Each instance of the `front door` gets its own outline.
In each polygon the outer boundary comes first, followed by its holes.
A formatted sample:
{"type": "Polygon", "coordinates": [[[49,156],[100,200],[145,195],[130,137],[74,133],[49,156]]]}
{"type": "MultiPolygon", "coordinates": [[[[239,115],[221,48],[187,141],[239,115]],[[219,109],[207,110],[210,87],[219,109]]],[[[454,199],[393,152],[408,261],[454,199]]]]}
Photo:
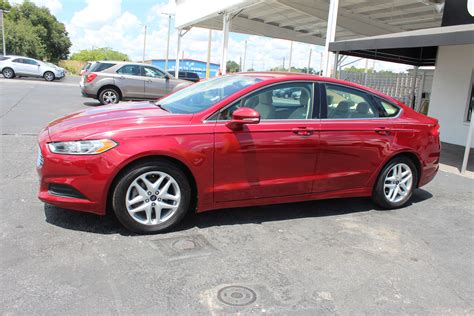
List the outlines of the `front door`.
{"type": "Polygon", "coordinates": [[[320,154],[317,169],[318,176],[313,188],[313,192],[328,192],[332,191],[362,189],[366,187],[374,171],[381,163],[390,147],[394,137],[391,127],[391,120],[385,117],[384,110],[364,91],[337,84],[325,84],[326,90],[322,89],[323,97],[320,137],[320,154]]]}
{"type": "Polygon", "coordinates": [[[177,84],[178,83],[175,79],[171,78],[167,78],[165,73],[156,68],[148,66],[144,66],[144,76],[146,77],[145,84],[145,91],[146,97],[151,99],[160,98],[167,95],[171,93],[177,84]]]}
{"type": "Polygon", "coordinates": [[[142,75],[142,66],[130,64],[122,66],[121,68],[117,70],[117,75],[114,76],[114,81],[116,85],[122,92],[124,98],[129,99],[141,99],[145,98],[144,85],[145,78],[142,75]]]}
{"type": "Polygon", "coordinates": [[[255,92],[235,102],[230,107],[222,109],[215,126],[214,198],[216,202],[235,201],[270,197],[298,195],[310,193],[313,184],[317,151],[319,119],[312,119],[314,94],[313,83],[303,82],[275,85],[255,92]],[[261,123],[244,125],[242,130],[236,131],[229,129],[226,125],[234,110],[243,106],[255,109],[261,116],[261,123]],[[293,87],[300,91],[300,96],[289,98],[277,97],[278,90],[293,87]]]}

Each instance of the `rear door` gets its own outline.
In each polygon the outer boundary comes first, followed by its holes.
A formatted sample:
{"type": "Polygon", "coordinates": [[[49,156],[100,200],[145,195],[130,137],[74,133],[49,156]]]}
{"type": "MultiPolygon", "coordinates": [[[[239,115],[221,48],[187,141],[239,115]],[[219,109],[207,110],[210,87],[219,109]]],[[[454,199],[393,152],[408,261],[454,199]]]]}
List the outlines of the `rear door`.
{"type": "Polygon", "coordinates": [[[138,65],[130,64],[125,64],[116,71],[116,75],[114,77],[115,84],[119,87],[122,92],[124,98],[131,99],[141,99],[146,98],[145,93],[145,79],[142,75],[142,66],[138,65]]]}
{"type": "Polygon", "coordinates": [[[31,59],[23,59],[24,62],[25,72],[27,74],[35,76],[41,76],[42,74],[40,73],[41,69],[39,68],[41,68],[40,64],[36,61],[31,59]]]}
{"type": "Polygon", "coordinates": [[[237,101],[220,111],[215,127],[215,137],[214,196],[217,203],[222,202],[306,194],[311,193],[314,178],[317,153],[319,119],[312,119],[312,109],[318,102],[314,101],[313,95],[314,87],[312,82],[296,82],[285,84],[277,84],[257,91],[237,101]],[[233,110],[243,106],[255,109],[261,116],[261,123],[244,125],[242,130],[236,131],[229,129],[225,124],[230,120],[233,110]],[[292,100],[276,97],[278,90],[293,87],[303,91],[304,97],[297,100],[292,100]]]}
{"type": "Polygon", "coordinates": [[[25,59],[21,58],[16,58],[12,60],[12,63],[13,69],[16,75],[24,75],[28,73],[28,68],[27,70],[25,59]]]}
{"type": "Polygon", "coordinates": [[[391,120],[385,117],[383,110],[373,99],[371,95],[362,90],[343,85],[326,83],[323,90],[321,111],[320,152],[317,169],[318,176],[313,188],[313,192],[326,192],[344,190],[351,190],[365,188],[371,176],[384,159],[393,141],[394,135],[391,130],[392,126],[391,120]]]}

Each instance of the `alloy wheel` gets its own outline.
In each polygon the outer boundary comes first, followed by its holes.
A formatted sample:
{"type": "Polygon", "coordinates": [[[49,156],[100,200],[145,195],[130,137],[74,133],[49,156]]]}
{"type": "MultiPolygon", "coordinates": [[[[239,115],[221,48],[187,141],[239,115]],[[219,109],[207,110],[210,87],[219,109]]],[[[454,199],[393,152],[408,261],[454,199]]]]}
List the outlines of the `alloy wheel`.
{"type": "Polygon", "coordinates": [[[405,199],[409,194],[412,188],[413,184],[413,174],[411,168],[407,164],[403,163],[398,163],[391,168],[388,172],[384,180],[384,193],[387,200],[393,203],[397,203],[405,199]]]}
{"type": "Polygon", "coordinates": [[[3,72],[4,77],[8,79],[13,77],[13,71],[10,69],[5,69],[3,72]]]}
{"type": "Polygon", "coordinates": [[[107,91],[106,91],[103,96],[104,103],[109,104],[113,103],[117,103],[118,98],[117,94],[113,91],[109,91],[111,90],[107,91]]]}
{"type": "Polygon", "coordinates": [[[126,195],[126,207],[128,212],[132,219],[141,224],[148,225],[156,225],[167,221],[177,212],[181,199],[181,192],[178,183],[173,177],[166,173],[157,171],[151,171],[143,174],[137,177],[128,187],[126,195]]]}

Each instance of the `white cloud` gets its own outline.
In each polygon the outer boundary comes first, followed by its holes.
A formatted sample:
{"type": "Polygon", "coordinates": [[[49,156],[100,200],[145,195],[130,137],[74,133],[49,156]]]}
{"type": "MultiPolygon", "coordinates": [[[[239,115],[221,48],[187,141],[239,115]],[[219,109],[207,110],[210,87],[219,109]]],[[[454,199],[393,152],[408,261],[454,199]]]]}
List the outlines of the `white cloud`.
{"type": "MultiPolygon", "coordinates": [[[[51,13],[56,14],[60,11],[61,11],[63,7],[62,3],[58,0],[31,0],[31,2],[32,2],[39,6],[43,6],[48,8],[51,12],[51,13]]],[[[23,0],[10,0],[9,2],[12,4],[19,4],[23,2],[23,0]]]]}
{"type": "Polygon", "coordinates": [[[100,27],[105,23],[110,21],[119,17],[121,12],[121,0],[86,0],[87,6],[83,9],[79,11],[75,12],[71,20],[71,25],[76,26],[74,27],[89,28],[100,27]]]}

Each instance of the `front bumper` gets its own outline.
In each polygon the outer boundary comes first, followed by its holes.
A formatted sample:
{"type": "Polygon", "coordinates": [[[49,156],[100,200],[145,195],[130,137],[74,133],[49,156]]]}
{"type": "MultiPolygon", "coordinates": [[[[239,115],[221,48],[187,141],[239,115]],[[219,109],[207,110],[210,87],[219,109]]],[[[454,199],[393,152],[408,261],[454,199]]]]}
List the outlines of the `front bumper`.
{"type": "Polygon", "coordinates": [[[49,141],[49,136],[46,129],[39,135],[39,151],[36,168],[40,179],[40,185],[38,197],[43,202],[67,209],[104,215],[106,211],[107,198],[110,181],[114,175],[115,167],[113,153],[105,153],[98,155],[62,155],[51,153],[47,145],[49,141]],[[57,186],[69,188],[74,191],[80,193],[76,195],[64,194],[57,190],[50,189],[57,186]]]}

